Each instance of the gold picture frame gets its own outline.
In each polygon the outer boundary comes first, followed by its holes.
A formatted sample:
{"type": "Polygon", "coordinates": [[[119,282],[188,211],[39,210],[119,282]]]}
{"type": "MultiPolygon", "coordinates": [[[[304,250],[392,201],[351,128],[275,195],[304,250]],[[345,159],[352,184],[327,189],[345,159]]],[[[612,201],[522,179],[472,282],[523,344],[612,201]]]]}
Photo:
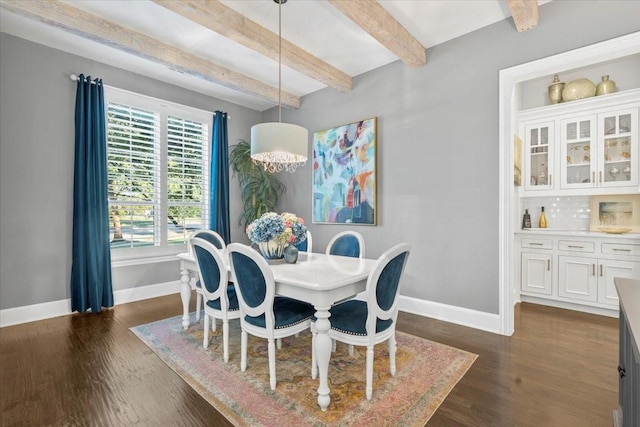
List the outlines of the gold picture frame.
{"type": "Polygon", "coordinates": [[[640,194],[636,195],[622,195],[590,196],[590,231],[613,233],[640,233],[640,194]]]}

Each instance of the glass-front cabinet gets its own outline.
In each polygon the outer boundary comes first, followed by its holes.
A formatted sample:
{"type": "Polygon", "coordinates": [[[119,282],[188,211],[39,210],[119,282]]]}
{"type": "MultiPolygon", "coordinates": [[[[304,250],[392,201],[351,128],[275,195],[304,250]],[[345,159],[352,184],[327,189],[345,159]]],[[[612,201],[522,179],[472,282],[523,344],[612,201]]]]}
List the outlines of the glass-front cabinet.
{"type": "Polygon", "coordinates": [[[553,188],[552,174],[553,168],[553,149],[554,126],[553,122],[544,122],[540,123],[530,124],[525,126],[525,162],[524,177],[526,190],[547,190],[553,188]]]}
{"type": "Polygon", "coordinates": [[[519,135],[524,141],[523,157],[523,196],[572,194],[579,195],[602,194],[625,194],[639,191],[640,187],[640,88],[629,91],[533,109],[523,112],[520,118],[519,135]]]}
{"type": "Polygon", "coordinates": [[[638,134],[637,129],[638,109],[629,109],[627,110],[615,111],[561,120],[561,132],[560,139],[561,155],[560,160],[561,188],[607,188],[623,186],[637,185],[637,169],[639,164],[636,139],[638,134]]]}
{"type": "Polygon", "coordinates": [[[561,120],[561,147],[561,188],[587,188],[593,186],[596,174],[594,157],[597,146],[596,140],[597,136],[595,128],[596,115],[569,119],[561,120]]]}
{"type": "Polygon", "coordinates": [[[600,146],[602,153],[598,158],[598,185],[608,187],[638,185],[638,168],[640,164],[640,160],[638,156],[638,108],[633,108],[626,110],[604,113],[598,115],[600,146]]]}

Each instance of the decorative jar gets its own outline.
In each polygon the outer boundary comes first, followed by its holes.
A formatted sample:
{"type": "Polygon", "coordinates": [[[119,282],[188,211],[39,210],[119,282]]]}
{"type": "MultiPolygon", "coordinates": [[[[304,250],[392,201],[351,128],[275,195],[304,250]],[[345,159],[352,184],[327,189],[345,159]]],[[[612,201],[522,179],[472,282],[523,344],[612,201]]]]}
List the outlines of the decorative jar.
{"type": "Polygon", "coordinates": [[[613,93],[615,92],[615,88],[616,86],[615,81],[611,80],[609,80],[609,75],[605,75],[603,76],[602,77],[602,81],[597,85],[596,90],[596,96],[598,96],[613,93]]]}
{"type": "Polygon", "coordinates": [[[596,92],[596,86],[593,82],[585,78],[574,80],[566,84],[562,92],[562,97],[563,101],[571,101],[595,96],[596,92]]]}
{"type": "Polygon", "coordinates": [[[558,74],[554,75],[553,83],[549,86],[548,91],[549,98],[551,103],[554,104],[560,103],[562,100],[562,94],[565,83],[560,81],[558,74]]]}

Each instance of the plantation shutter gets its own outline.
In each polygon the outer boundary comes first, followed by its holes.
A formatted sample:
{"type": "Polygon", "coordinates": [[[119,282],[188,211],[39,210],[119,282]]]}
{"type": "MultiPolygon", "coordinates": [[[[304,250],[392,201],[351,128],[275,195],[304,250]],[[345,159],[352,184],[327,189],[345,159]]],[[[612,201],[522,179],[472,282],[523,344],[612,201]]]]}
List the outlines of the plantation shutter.
{"type": "Polygon", "coordinates": [[[208,163],[208,128],[207,124],[197,122],[170,115],[167,119],[167,187],[169,243],[183,243],[187,241],[191,232],[197,229],[204,228],[202,218],[208,218],[209,203],[205,198],[208,194],[208,181],[206,172],[208,163]]]}
{"type": "Polygon", "coordinates": [[[159,114],[149,110],[109,102],[107,109],[108,129],[107,136],[108,158],[109,202],[111,214],[112,247],[160,246],[158,230],[160,226],[160,137],[159,114]],[[154,233],[149,233],[149,229],[153,229],[154,233]]]}

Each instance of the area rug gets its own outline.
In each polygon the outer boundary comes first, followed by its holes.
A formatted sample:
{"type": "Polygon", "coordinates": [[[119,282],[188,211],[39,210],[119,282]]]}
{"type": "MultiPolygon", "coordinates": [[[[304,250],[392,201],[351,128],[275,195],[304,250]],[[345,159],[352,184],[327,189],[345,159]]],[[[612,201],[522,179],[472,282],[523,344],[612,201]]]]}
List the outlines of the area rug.
{"type": "Polygon", "coordinates": [[[206,351],[202,346],[203,334],[203,322],[192,324],[186,332],[181,325],[181,317],[177,316],[130,329],[169,366],[235,426],[422,426],[426,423],[456,384],[472,365],[478,355],[397,331],[396,376],[390,376],[387,344],[375,346],[373,390],[372,400],[367,401],[365,396],[366,348],[355,346],[353,356],[348,355],[348,345],[339,343],[331,358],[329,369],[329,385],[331,392],[331,402],[326,412],[322,412],[317,403],[318,380],[311,379],[311,335],[308,331],[298,336],[282,339],[282,348],[277,350],[276,363],[277,387],[272,391],[269,385],[267,341],[249,336],[247,366],[245,373],[240,371],[240,328],[238,319],[230,321],[230,355],[228,364],[223,362],[221,325],[210,335],[211,343],[206,351]]]}

